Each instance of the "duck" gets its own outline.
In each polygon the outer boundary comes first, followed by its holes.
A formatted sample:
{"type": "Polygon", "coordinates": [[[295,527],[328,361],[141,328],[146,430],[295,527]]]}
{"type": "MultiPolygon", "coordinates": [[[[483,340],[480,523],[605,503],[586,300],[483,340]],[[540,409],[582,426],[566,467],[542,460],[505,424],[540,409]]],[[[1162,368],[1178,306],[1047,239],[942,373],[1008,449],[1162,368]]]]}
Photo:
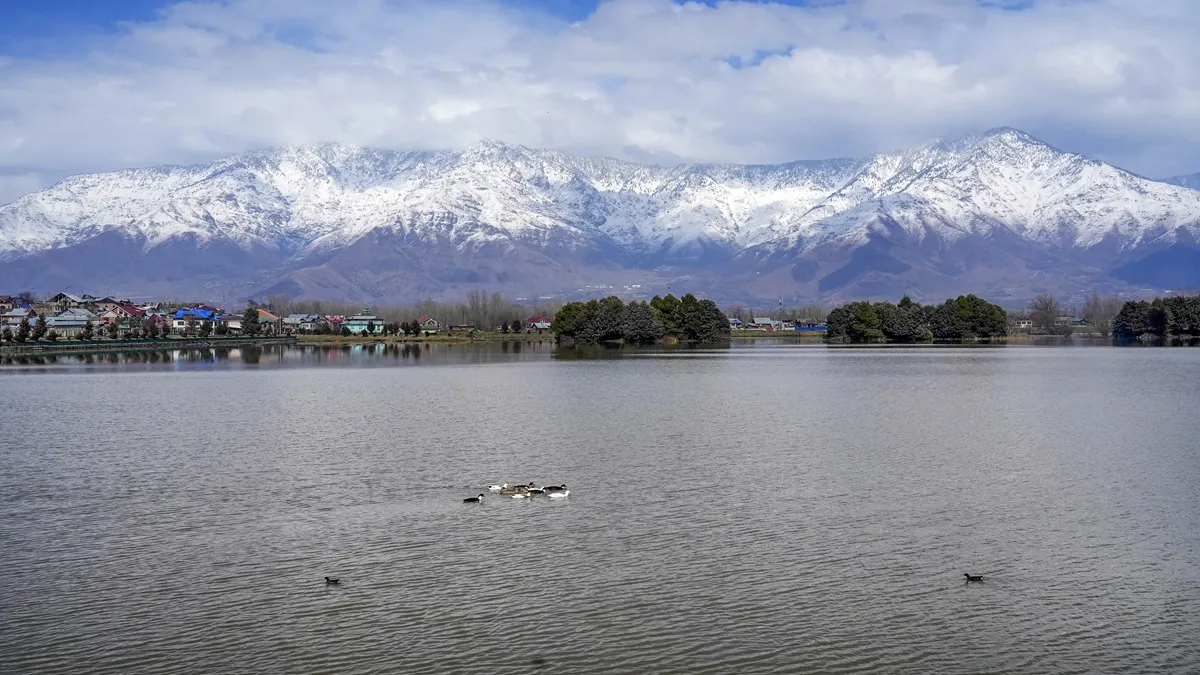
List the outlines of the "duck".
{"type": "Polygon", "coordinates": [[[327,585],[340,585],[340,578],[333,578],[326,575],[324,578],[327,585]]]}
{"type": "Polygon", "coordinates": [[[538,495],[545,494],[545,490],[542,488],[530,488],[527,490],[527,494],[534,495],[538,495]]]}
{"type": "Polygon", "coordinates": [[[479,496],[466,498],[462,501],[465,503],[482,503],[484,496],[483,492],[478,495],[479,496]]]}
{"type": "Polygon", "coordinates": [[[516,499],[526,499],[531,498],[530,494],[526,492],[521,492],[511,495],[511,498],[516,499]]]}
{"type": "Polygon", "coordinates": [[[565,483],[560,485],[556,485],[544,486],[542,489],[546,492],[562,492],[566,490],[566,486],[565,483]]]}
{"type": "Polygon", "coordinates": [[[548,495],[550,499],[561,499],[569,497],[569,490],[564,490],[560,492],[552,492],[548,495]]]}
{"type": "Polygon", "coordinates": [[[497,485],[491,485],[487,488],[489,492],[497,493],[501,492],[508,487],[507,483],[497,485]]]}
{"type": "Polygon", "coordinates": [[[964,573],[967,583],[974,582],[982,582],[985,578],[981,575],[971,575],[968,573],[964,573]]]}

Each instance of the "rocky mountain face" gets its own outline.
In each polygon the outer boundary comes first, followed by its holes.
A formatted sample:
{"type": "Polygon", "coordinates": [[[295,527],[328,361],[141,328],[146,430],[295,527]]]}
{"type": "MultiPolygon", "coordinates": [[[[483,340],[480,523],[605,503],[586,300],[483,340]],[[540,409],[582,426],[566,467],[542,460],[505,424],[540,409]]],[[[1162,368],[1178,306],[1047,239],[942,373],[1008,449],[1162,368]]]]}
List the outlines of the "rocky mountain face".
{"type": "Polygon", "coordinates": [[[932,300],[968,291],[1015,305],[1038,292],[1130,291],[1200,284],[1200,190],[1152,181],[1086,157],[1058,150],[1014,129],[999,129],[983,134],[870,157],[780,164],[648,166],[485,141],[460,152],[398,152],[328,144],[260,150],[197,166],[169,166],[76,176],[0,208],[0,287],[16,291],[73,288],[141,295],[238,299],[270,293],[381,303],[460,295],[466,288],[483,287],[517,297],[588,295],[637,287],[646,292],[687,288],[724,300],[835,301],[850,298],[911,297],[932,300]]]}

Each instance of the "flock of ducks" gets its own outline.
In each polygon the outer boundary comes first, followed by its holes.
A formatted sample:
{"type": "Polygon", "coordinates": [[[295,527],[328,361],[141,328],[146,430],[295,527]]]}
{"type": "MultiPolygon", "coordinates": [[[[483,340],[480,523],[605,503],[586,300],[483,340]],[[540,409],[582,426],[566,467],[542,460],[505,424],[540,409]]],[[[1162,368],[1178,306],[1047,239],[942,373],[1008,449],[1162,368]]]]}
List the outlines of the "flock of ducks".
{"type": "MultiPolygon", "coordinates": [[[[570,493],[565,484],[538,487],[533,481],[529,483],[513,485],[506,483],[487,486],[488,492],[502,496],[508,496],[513,499],[527,499],[544,495],[552,499],[566,499],[570,493]]],[[[464,503],[483,503],[486,493],[481,493],[477,496],[464,499],[464,503]]]]}

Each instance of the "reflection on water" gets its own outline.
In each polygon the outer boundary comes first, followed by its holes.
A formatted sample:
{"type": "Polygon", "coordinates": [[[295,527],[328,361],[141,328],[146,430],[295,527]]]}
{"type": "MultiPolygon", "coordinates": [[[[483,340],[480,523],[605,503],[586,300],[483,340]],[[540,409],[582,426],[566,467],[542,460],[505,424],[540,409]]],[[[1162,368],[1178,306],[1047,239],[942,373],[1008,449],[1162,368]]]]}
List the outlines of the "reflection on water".
{"type": "Polygon", "coordinates": [[[310,367],[317,366],[362,367],[428,363],[472,364],[548,358],[555,347],[549,343],[508,341],[504,342],[467,344],[445,343],[364,344],[333,346],[276,345],[238,347],[192,348],[146,351],[139,350],[73,354],[0,356],[0,371],[62,370],[72,372],[80,368],[164,369],[185,370],[221,369],[247,367],[310,367]]]}

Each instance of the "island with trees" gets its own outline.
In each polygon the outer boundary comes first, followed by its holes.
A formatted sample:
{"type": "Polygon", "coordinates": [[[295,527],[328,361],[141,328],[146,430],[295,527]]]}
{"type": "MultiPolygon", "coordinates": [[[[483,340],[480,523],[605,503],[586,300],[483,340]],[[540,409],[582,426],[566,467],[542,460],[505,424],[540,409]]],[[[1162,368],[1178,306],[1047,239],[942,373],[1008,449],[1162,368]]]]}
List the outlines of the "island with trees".
{"type": "Polygon", "coordinates": [[[1165,298],[1156,298],[1152,301],[1140,300],[1125,301],[1113,322],[1113,339],[1116,344],[1162,344],[1192,342],[1200,340],[1200,296],[1173,295],[1165,298]]]}
{"type": "Polygon", "coordinates": [[[610,343],[649,344],[665,341],[674,341],[692,343],[709,343],[725,341],[730,337],[729,319],[711,299],[698,299],[689,292],[680,299],[668,293],[665,297],[656,296],[648,302],[634,301],[627,303],[615,296],[581,302],[570,302],[563,306],[554,317],[552,329],[561,344],[589,344],[610,343]]]}
{"type": "Polygon", "coordinates": [[[826,320],[828,328],[825,340],[831,344],[864,343],[963,342],[1004,338],[1007,334],[1007,313],[1003,308],[974,295],[966,295],[933,305],[920,305],[906,296],[897,303],[885,302],[870,303],[863,301],[846,303],[830,311],[826,320]]]}

